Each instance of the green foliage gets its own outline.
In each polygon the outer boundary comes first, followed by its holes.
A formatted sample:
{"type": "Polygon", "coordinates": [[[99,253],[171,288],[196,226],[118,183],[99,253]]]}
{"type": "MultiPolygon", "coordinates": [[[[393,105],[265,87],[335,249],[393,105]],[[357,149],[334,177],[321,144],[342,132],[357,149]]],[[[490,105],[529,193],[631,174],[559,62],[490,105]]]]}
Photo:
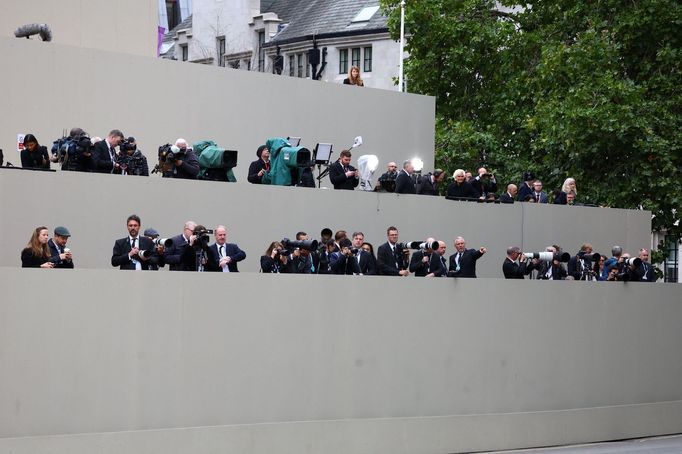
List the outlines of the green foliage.
{"type": "MultiPolygon", "coordinates": [[[[409,90],[437,97],[436,165],[450,172],[457,168],[474,169],[483,164],[498,175],[498,181],[518,182],[523,170],[532,170],[543,179],[546,189],[559,188],[566,177],[575,177],[580,202],[623,208],[642,208],[653,211],[653,229],[665,229],[674,236],[682,233],[679,221],[682,210],[682,134],[680,110],[682,98],[682,52],[680,48],[682,5],[674,0],[646,0],[642,1],[602,0],[529,1],[524,10],[512,14],[495,11],[495,2],[486,0],[407,0],[406,5],[406,49],[410,55],[405,64],[409,90]]],[[[399,0],[382,0],[393,36],[398,38],[400,14],[399,0]]]]}

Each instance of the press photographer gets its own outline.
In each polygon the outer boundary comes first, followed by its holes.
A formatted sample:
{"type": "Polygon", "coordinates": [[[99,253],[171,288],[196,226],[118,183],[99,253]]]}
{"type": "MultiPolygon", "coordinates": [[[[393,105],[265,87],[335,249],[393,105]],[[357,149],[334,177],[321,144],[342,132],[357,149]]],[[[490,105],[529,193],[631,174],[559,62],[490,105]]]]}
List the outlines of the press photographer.
{"type": "Polygon", "coordinates": [[[129,234],[127,237],[116,240],[113,249],[111,261],[112,266],[117,267],[122,270],[150,270],[150,259],[154,249],[154,244],[150,239],[139,235],[141,224],[139,216],[133,214],[129,216],[126,223],[129,234]]]}
{"type": "Polygon", "coordinates": [[[210,271],[219,271],[216,269],[212,268],[212,261],[209,260],[209,251],[210,235],[214,233],[213,230],[207,229],[202,225],[197,225],[194,229],[193,233],[189,238],[188,245],[184,250],[181,257],[181,262],[183,267],[183,271],[195,271],[199,272],[210,271]]]}
{"type": "Polygon", "coordinates": [[[61,165],[61,170],[87,172],[91,171],[93,165],[92,156],[92,143],[91,139],[86,132],[81,129],[76,127],[71,130],[68,137],[63,137],[54,141],[51,150],[52,157],[51,161],[61,165]]]}
{"type": "Polygon", "coordinates": [[[260,259],[261,271],[263,273],[289,273],[288,260],[289,251],[284,249],[282,243],[278,242],[272,242],[264,254],[260,259]]]}
{"type": "Polygon", "coordinates": [[[440,276],[440,267],[439,256],[434,253],[439,247],[438,242],[433,238],[427,238],[425,242],[415,244],[417,251],[412,254],[409,266],[409,271],[417,277],[434,277],[438,272],[440,276]]]}
{"type": "Polygon", "coordinates": [[[307,233],[299,231],[296,235],[296,241],[291,241],[285,238],[281,243],[285,249],[291,251],[289,258],[289,268],[291,272],[299,274],[311,274],[316,272],[316,267],[314,262],[317,261],[319,267],[319,260],[314,260],[314,255],[317,251],[318,243],[316,240],[309,241],[307,233]]]}
{"type": "Polygon", "coordinates": [[[497,190],[498,189],[496,180],[494,174],[490,173],[483,167],[478,169],[478,175],[470,180],[470,183],[479,194],[481,199],[490,200],[495,200],[497,190]]]}
{"type": "Polygon", "coordinates": [[[355,256],[358,251],[353,249],[351,240],[344,238],[339,243],[340,250],[331,254],[331,267],[333,274],[344,275],[360,274],[360,269],[355,256]]]}
{"type": "Polygon", "coordinates": [[[585,242],[581,247],[577,254],[568,261],[568,275],[573,277],[574,280],[597,281],[597,274],[594,269],[594,264],[598,262],[601,255],[598,253],[593,253],[593,248],[591,244],[585,242]]]}
{"type": "Polygon", "coordinates": [[[123,175],[150,176],[146,157],[137,149],[137,145],[134,137],[131,136],[127,139],[122,140],[119,144],[119,151],[116,155],[116,162],[118,166],[114,172],[123,175]]]}
{"type": "Polygon", "coordinates": [[[158,163],[152,173],[161,172],[162,177],[168,178],[191,179],[196,179],[200,169],[198,159],[192,148],[189,147],[185,139],[180,138],[176,140],[175,145],[167,144],[160,146],[158,150],[158,163]]]}

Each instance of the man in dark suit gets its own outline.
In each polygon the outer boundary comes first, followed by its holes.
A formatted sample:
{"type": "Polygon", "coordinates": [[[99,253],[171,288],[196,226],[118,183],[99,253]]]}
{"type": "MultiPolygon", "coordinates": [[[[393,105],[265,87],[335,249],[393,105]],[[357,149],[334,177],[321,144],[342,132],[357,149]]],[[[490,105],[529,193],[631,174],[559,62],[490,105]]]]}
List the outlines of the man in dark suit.
{"type": "Polygon", "coordinates": [[[187,221],[184,226],[182,234],[171,238],[172,242],[172,245],[166,248],[164,254],[164,260],[167,265],[168,263],[170,271],[183,271],[184,267],[182,257],[185,250],[188,246],[192,235],[196,226],[196,223],[192,221],[187,221]]]}
{"type": "Polygon", "coordinates": [[[48,241],[48,245],[51,255],[51,261],[54,265],[55,268],[74,269],[74,264],[72,258],[72,252],[66,246],[68,239],[71,235],[69,231],[66,227],[60,226],[55,228],[53,238],[48,241]]]}
{"type": "Polygon", "coordinates": [[[533,190],[533,186],[532,185],[535,180],[535,175],[531,172],[528,171],[523,173],[523,181],[519,184],[519,188],[517,196],[517,200],[522,202],[527,200],[527,196],[532,194],[533,190]]]}
{"type": "Polygon", "coordinates": [[[92,171],[98,173],[112,173],[115,171],[120,171],[120,166],[116,161],[116,153],[115,149],[124,138],[123,134],[120,130],[114,129],[108,135],[105,139],[94,144],[92,154],[92,171]]]}
{"type": "Polygon", "coordinates": [[[413,253],[409,265],[409,271],[413,273],[417,277],[435,277],[437,272],[440,273],[440,264],[436,252],[438,248],[434,249],[431,247],[433,243],[437,243],[434,238],[427,238],[425,242],[428,247],[419,250],[413,253]]]}
{"type": "Polygon", "coordinates": [[[335,189],[353,190],[359,183],[359,173],[354,167],[350,165],[351,159],[351,153],[347,150],[343,150],[340,154],[339,159],[329,167],[329,178],[335,189]]]}
{"type": "Polygon", "coordinates": [[[402,170],[398,174],[396,180],[395,189],[395,193],[404,194],[416,194],[416,189],[415,182],[412,176],[414,169],[412,162],[408,160],[404,161],[402,170]]]}
{"type": "Polygon", "coordinates": [[[409,251],[403,250],[402,245],[398,244],[398,231],[396,227],[392,226],[387,229],[387,235],[388,241],[380,246],[377,251],[377,267],[379,275],[396,276],[409,276],[410,273],[408,268],[409,260],[409,251]],[[408,252],[408,254],[403,253],[408,252]]]}
{"type": "Polygon", "coordinates": [[[179,138],[175,141],[175,145],[179,150],[179,157],[172,163],[171,168],[168,174],[169,177],[180,179],[196,179],[200,171],[200,167],[197,155],[189,145],[185,139],[179,138]]]}
{"type": "Polygon", "coordinates": [[[532,196],[535,202],[535,203],[546,204],[548,203],[548,197],[546,193],[542,190],[543,186],[542,182],[539,180],[533,181],[533,189],[532,196]]]}
{"type": "Polygon", "coordinates": [[[448,277],[476,278],[476,261],[483,256],[488,250],[484,247],[479,248],[479,250],[471,249],[466,249],[466,244],[464,238],[460,236],[455,239],[454,244],[456,250],[454,254],[449,257],[449,264],[448,277]]]}
{"type": "Polygon", "coordinates": [[[638,256],[642,262],[640,266],[635,271],[641,282],[656,282],[656,277],[653,266],[649,261],[649,250],[642,248],[638,256]]]}
{"type": "Polygon", "coordinates": [[[139,235],[139,230],[142,222],[138,216],[133,214],[127,218],[127,227],[129,235],[126,237],[115,241],[111,261],[112,266],[117,266],[122,270],[149,270],[150,257],[144,257],[139,253],[142,251],[150,251],[154,249],[153,241],[148,238],[139,235]]]}
{"type": "Polygon", "coordinates": [[[227,237],[227,231],[225,226],[219,225],[214,229],[215,243],[209,247],[208,253],[210,265],[206,267],[207,271],[238,272],[237,263],[245,259],[247,255],[236,244],[230,243],[226,243],[227,237]]]}
{"type": "Polygon", "coordinates": [[[260,145],[256,153],[258,159],[250,164],[247,179],[250,183],[257,184],[262,184],[262,179],[266,172],[270,171],[270,155],[269,151],[265,145],[260,145]]]}
{"type": "Polygon", "coordinates": [[[377,275],[376,264],[376,260],[373,254],[362,249],[362,245],[364,242],[364,232],[354,232],[352,238],[352,247],[358,251],[355,255],[355,259],[357,262],[360,270],[359,273],[365,275],[377,275]]]}
{"type": "Polygon", "coordinates": [[[497,183],[494,174],[488,173],[486,168],[482,167],[478,169],[478,175],[470,180],[469,182],[479,194],[480,198],[483,199],[494,200],[498,189],[497,183]]]}
{"type": "Polygon", "coordinates": [[[438,195],[440,183],[445,179],[445,172],[441,169],[436,169],[433,173],[429,173],[421,178],[417,193],[424,195],[438,195]]]}
{"type": "Polygon", "coordinates": [[[517,262],[518,257],[523,257],[519,247],[509,247],[507,250],[507,256],[504,261],[503,266],[503,274],[506,279],[524,279],[524,276],[530,273],[535,266],[527,260],[521,262],[517,262]]]}
{"type": "Polygon", "coordinates": [[[352,253],[352,248],[351,250],[352,242],[348,238],[344,238],[339,242],[340,250],[332,253],[330,266],[333,274],[347,275],[360,274],[360,269],[357,261],[355,257],[352,253]]]}
{"type": "Polygon", "coordinates": [[[507,191],[499,197],[499,201],[502,203],[514,203],[515,197],[518,191],[517,186],[514,184],[509,184],[507,187],[507,191]]]}

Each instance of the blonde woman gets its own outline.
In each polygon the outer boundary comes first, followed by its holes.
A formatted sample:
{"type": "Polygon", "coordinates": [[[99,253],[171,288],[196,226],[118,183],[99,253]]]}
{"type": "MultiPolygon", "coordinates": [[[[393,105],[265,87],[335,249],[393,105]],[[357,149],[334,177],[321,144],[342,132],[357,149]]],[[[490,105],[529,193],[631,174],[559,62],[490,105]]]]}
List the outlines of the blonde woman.
{"type": "Polygon", "coordinates": [[[356,66],[352,66],[349,71],[348,78],[344,79],[343,84],[350,85],[360,86],[364,86],[364,83],[360,75],[360,69],[356,66]]]}
{"type": "Polygon", "coordinates": [[[554,204],[558,204],[565,205],[567,204],[567,194],[572,193],[575,199],[576,195],[577,197],[576,183],[573,178],[567,178],[564,182],[562,186],[561,190],[554,200],[554,204]]]}

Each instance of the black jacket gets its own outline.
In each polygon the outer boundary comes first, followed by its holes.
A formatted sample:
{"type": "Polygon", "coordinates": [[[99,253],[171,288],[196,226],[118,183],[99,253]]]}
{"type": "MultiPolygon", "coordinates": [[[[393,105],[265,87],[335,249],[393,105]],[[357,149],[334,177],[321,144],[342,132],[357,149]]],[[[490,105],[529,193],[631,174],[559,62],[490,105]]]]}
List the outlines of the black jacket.
{"type": "Polygon", "coordinates": [[[377,270],[379,275],[398,276],[400,270],[405,270],[408,266],[407,262],[403,254],[403,250],[400,244],[396,244],[395,253],[391,250],[390,244],[386,242],[379,247],[377,251],[377,270]]]}
{"type": "Polygon", "coordinates": [[[448,276],[453,277],[472,278],[476,278],[476,261],[484,255],[479,250],[471,249],[465,249],[465,250],[460,257],[459,262],[459,272],[457,269],[456,256],[457,258],[457,251],[449,257],[449,267],[448,276]]]}
{"type": "Polygon", "coordinates": [[[169,265],[170,271],[183,271],[184,269],[182,261],[182,256],[188,244],[182,234],[171,238],[172,242],[171,246],[166,247],[164,254],[164,262],[169,265]]]}
{"type": "MultiPolygon", "coordinates": [[[[345,171],[343,167],[338,160],[329,167],[329,178],[335,189],[339,189],[352,190],[359,185],[359,177],[348,177],[345,175],[345,171]]],[[[349,171],[355,171],[356,169],[349,165],[348,168],[349,171]]]]}
{"type": "Polygon", "coordinates": [[[402,169],[398,174],[396,181],[395,193],[404,194],[416,194],[416,188],[415,183],[411,175],[410,175],[402,169]]]}
{"type": "MultiPolygon", "coordinates": [[[[113,249],[111,261],[112,266],[116,267],[117,266],[122,270],[134,270],[135,267],[128,254],[131,250],[129,236],[121,239],[116,240],[113,249]]],[[[139,250],[146,250],[150,251],[154,249],[154,246],[152,240],[143,236],[138,236],[137,239],[139,243],[137,246],[139,250]]],[[[140,262],[142,270],[149,270],[151,262],[150,260],[143,261],[138,258],[140,257],[136,255],[132,257],[140,262]]]]}
{"type": "Polygon", "coordinates": [[[376,259],[372,253],[362,250],[357,253],[361,254],[360,255],[358,260],[356,255],[356,261],[358,261],[358,265],[360,270],[359,272],[364,275],[377,275],[377,268],[376,259]]]}
{"type": "Polygon", "coordinates": [[[524,261],[525,262],[518,263],[509,259],[510,258],[505,258],[503,265],[503,274],[506,279],[524,279],[524,276],[530,273],[533,269],[532,263],[524,261]]]}
{"type": "Polygon", "coordinates": [[[74,268],[74,264],[72,260],[60,260],[60,254],[63,253],[63,248],[58,247],[55,243],[53,239],[48,240],[48,246],[50,250],[51,254],[51,261],[55,264],[55,268],[59,268],[72,269],[74,268]]]}
{"type": "Polygon", "coordinates": [[[501,195],[500,194],[499,201],[502,203],[514,203],[514,198],[507,192],[506,192],[501,195]]]}
{"type": "Polygon", "coordinates": [[[469,182],[463,181],[461,185],[459,185],[455,182],[451,183],[448,187],[447,192],[447,197],[459,199],[459,198],[468,199],[477,199],[481,196],[476,190],[469,182]]]}
{"type": "Polygon", "coordinates": [[[276,261],[269,256],[263,255],[260,259],[261,271],[264,273],[290,273],[289,265],[283,265],[280,261],[276,261]]]}
{"type": "Polygon", "coordinates": [[[249,167],[247,180],[251,183],[256,184],[262,184],[262,176],[258,176],[259,171],[266,169],[266,164],[263,160],[259,158],[258,160],[251,162],[249,167]]]}
{"type": "Polygon", "coordinates": [[[353,255],[347,256],[340,253],[342,252],[334,252],[331,257],[331,267],[333,274],[343,274],[347,275],[358,274],[360,273],[360,269],[358,265],[357,259],[353,255]]]}
{"type": "MultiPolygon", "coordinates": [[[[224,243],[225,250],[224,255],[231,257],[231,262],[227,265],[229,272],[238,272],[238,262],[244,260],[246,257],[246,253],[239,248],[236,244],[230,243],[224,243]]],[[[208,248],[208,259],[211,263],[209,267],[207,267],[207,271],[222,271],[222,269],[219,265],[220,259],[220,255],[218,251],[218,245],[215,243],[208,248]]]]}
{"type": "Polygon", "coordinates": [[[179,166],[173,166],[172,177],[182,179],[196,179],[199,173],[200,168],[197,156],[193,150],[188,148],[182,158],[182,164],[179,166]]]}
{"type": "Polygon", "coordinates": [[[50,159],[47,148],[44,146],[39,146],[33,153],[29,152],[28,149],[23,149],[20,155],[22,168],[50,169],[50,159]]]}
{"type": "Polygon", "coordinates": [[[439,183],[434,181],[435,177],[430,173],[421,177],[419,186],[417,190],[417,194],[428,195],[438,195],[438,189],[439,183]]]}
{"type": "MultiPolygon", "coordinates": [[[[112,173],[114,167],[111,155],[106,140],[101,140],[92,146],[92,171],[98,173],[112,173]]],[[[115,158],[115,150],[114,152],[114,160],[115,158]]]]}
{"type": "Polygon", "coordinates": [[[50,257],[43,257],[35,256],[30,248],[23,249],[21,254],[22,268],[39,268],[43,264],[51,261],[50,257]]]}

